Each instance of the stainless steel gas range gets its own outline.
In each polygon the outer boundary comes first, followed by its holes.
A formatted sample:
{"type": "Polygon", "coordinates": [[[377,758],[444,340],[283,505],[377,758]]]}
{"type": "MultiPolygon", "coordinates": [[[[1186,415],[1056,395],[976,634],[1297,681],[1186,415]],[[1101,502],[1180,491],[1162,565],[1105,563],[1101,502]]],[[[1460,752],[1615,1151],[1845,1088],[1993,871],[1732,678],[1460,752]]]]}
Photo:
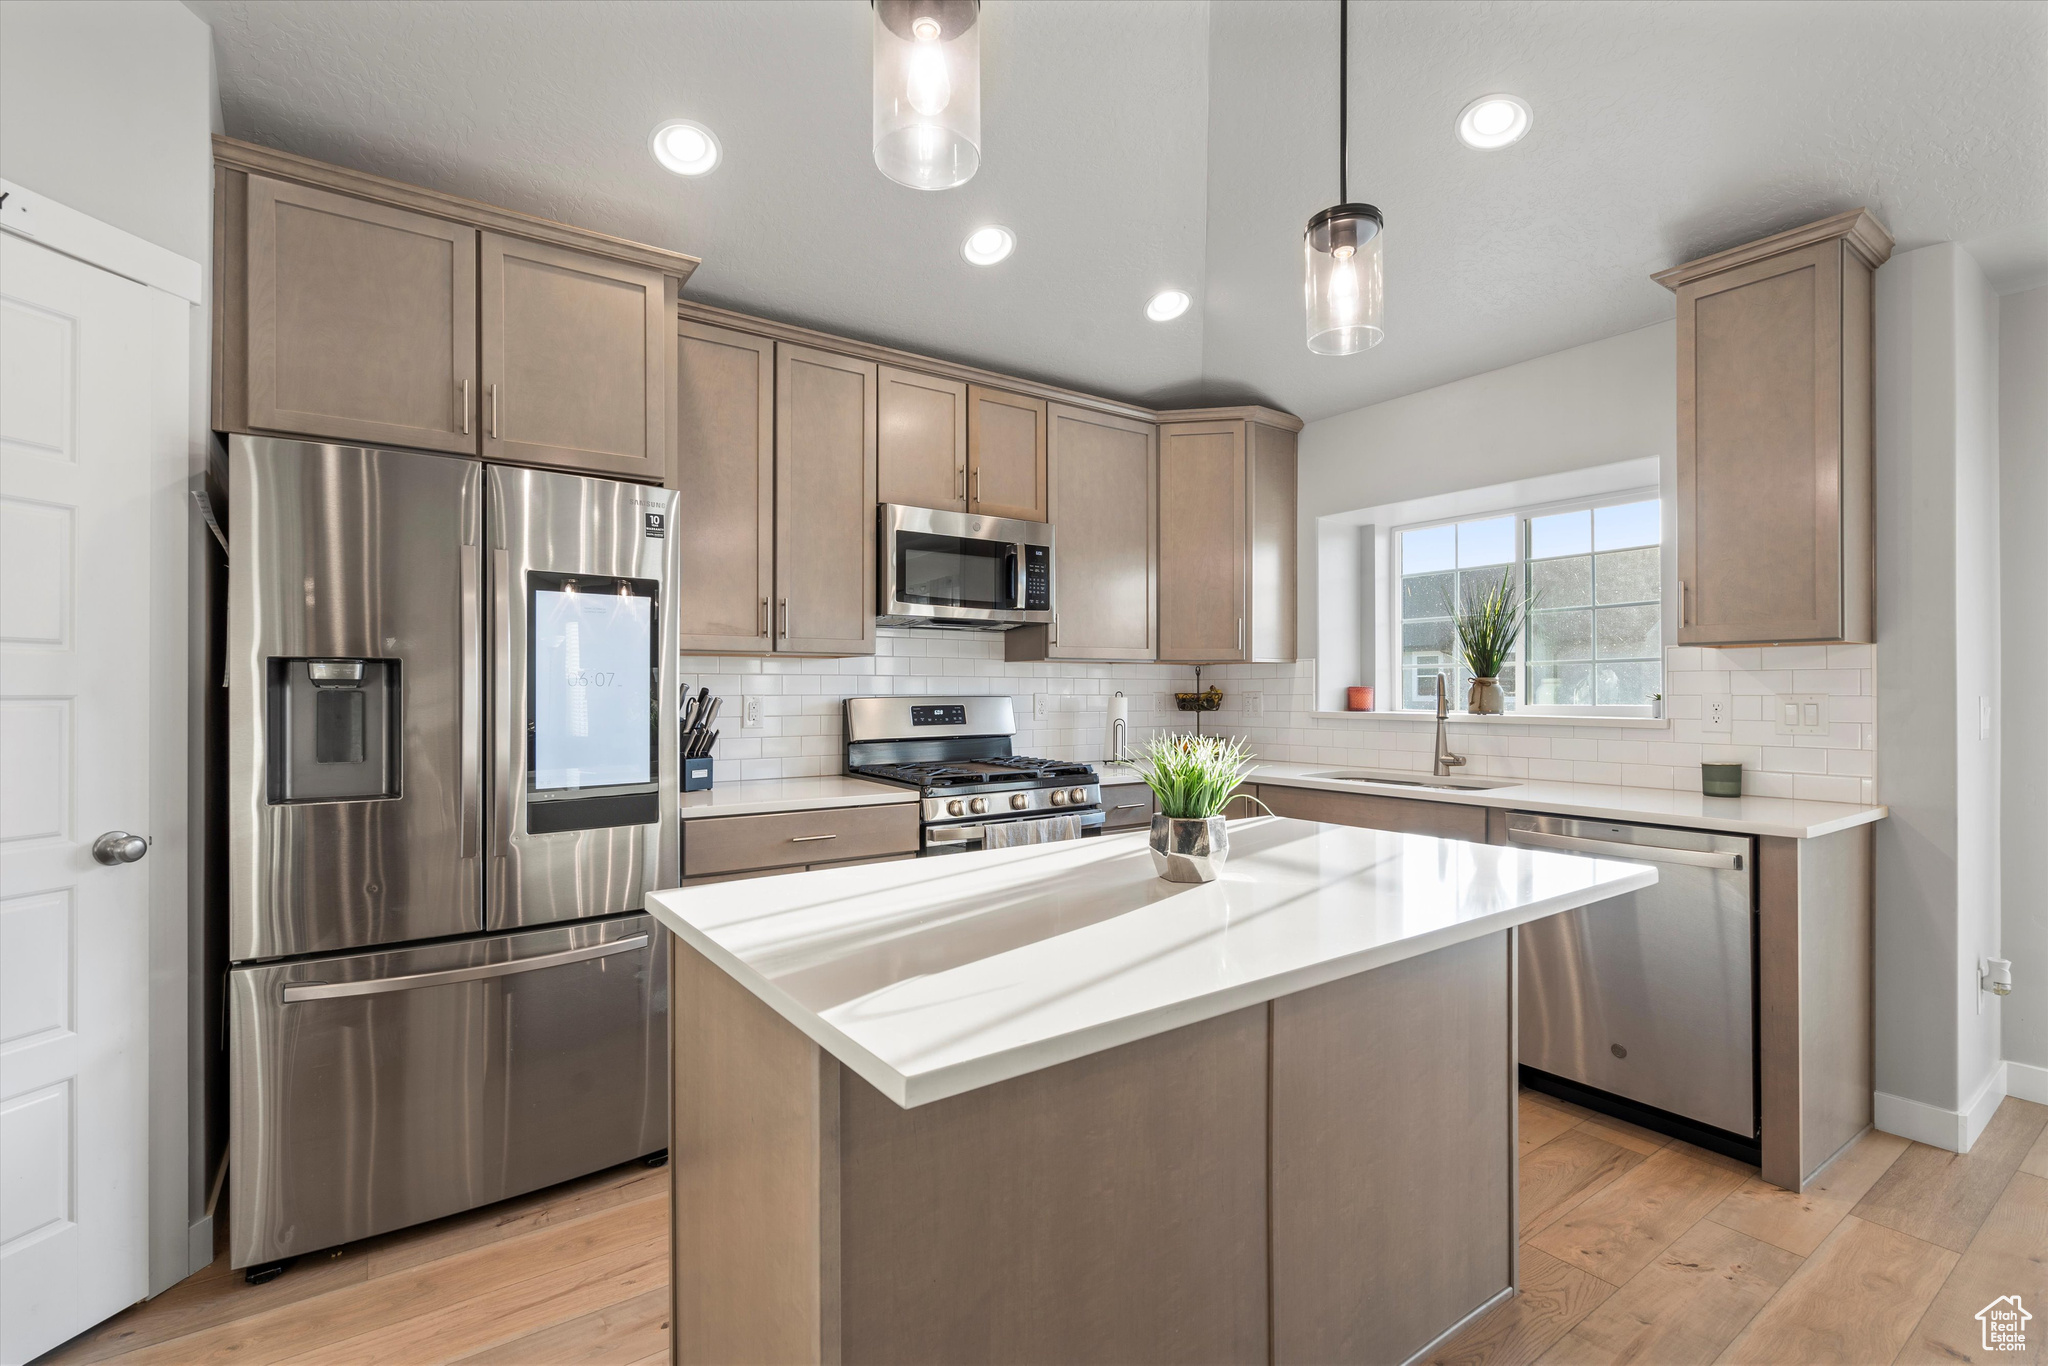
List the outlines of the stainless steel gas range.
{"type": "Polygon", "coordinates": [[[848,773],[918,788],[922,797],[922,854],[933,855],[1101,835],[1105,820],[1097,774],[1088,763],[1017,756],[1011,752],[1016,726],[1012,701],[1008,696],[959,696],[951,697],[858,697],[845,702],[848,773]]]}

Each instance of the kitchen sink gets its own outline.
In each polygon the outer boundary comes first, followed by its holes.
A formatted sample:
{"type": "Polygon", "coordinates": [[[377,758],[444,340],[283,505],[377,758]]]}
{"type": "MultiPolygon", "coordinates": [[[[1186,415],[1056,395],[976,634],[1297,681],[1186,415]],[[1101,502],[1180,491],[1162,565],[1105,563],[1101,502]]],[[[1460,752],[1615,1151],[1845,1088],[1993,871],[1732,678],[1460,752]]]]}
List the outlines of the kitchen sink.
{"type": "Polygon", "coordinates": [[[1489,790],[1520,785],[1515,781],[1450,776],[1440,777],[1403,772],[1346,769],[1317,772],[1303,775],[1312,779],[1404,786],[1442,790],[1489,790]]]}

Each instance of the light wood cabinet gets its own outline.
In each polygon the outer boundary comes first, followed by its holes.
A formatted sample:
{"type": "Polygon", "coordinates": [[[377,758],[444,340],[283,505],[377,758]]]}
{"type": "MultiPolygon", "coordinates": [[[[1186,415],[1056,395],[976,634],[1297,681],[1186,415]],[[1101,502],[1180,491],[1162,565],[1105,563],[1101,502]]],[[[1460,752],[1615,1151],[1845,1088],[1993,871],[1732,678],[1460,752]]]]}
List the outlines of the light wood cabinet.
{"type": "Polygon", "coordinates": [[[682,653],[769,651],[774,565],[774,400],[775,344],[765,338],[684,320],[678,325],[678,441],[668,486],[684,491],[685,522],[678,530],[681,578],[679,643],[682,653]]]}
{"type": "Polygon", "coordinates": [[[985,515],[1041,522],[1048,521],[1047,401],[970,383],[968,387],[968,511],[985,515]]]}
{"type": "Polygon", "coordinates": [[[1671,269],[1654,277],[1677,294],[1677,536],[1680,645],[1725,645],[1872,640],[1873,272],[1890,255],[1891,238],[1866,211],[1857,210],[1671,269]]]}
{"type": "Polygon", "coordinates": [[[484,403],[482,456],[489,459],[658,482],[666,473],[665,413],[673,302],[658,271],[486,231],[480,249],[481,379],[484,403]]]}
{"type": "Polygon", "coordinates": [[[873,653],[875,636],[876,434],[876,364],[817,349],[779,342],[776,347],[775,413],[776,519],[775,556],[776,615],[774,647],[777,651],[840,656],[873,653]]]}
{"type": "Polygon", "coordinates": [[[1005,634],[1006,658],[1013,660],[1150,660],[1157,657],[1158,551],[1158,430],[1152,424],[1063,404],[1049,406],[1049,509],[1056,536],[1053,558],[1054,624],[1022,627],[1005,634]]]}
{"type": "Polygon", "coordinates": [[[1257,796],[1276,816],[1343,825],[1426,835],[1477,843],[1489,843],[1487,808],[1443,802],[1390,797],[1375,794],[1336,792],[1263,783],[1257,785],[1257,796]]]}
{"type": "Polygon", "coordinates": [[[673,442],[675,316],[679,289],[697,264],[693,258],[230,139],[216,137],[212,424],[216,429],[435,450],[646,482],[663,481],[673,442]]]}
{"type": "Polygon", "coordinates": [[[880,503],[966,511],[968,495],[967,383],[885,365],[878,367],[878,482],[880,503]]]}
{"type": "Polygon", "coordinates": [[[695,818],[682,822],[682,867],[685,878],[728,876],[757,870],[876,860],[914,854],[920,845],[919,803],[907,802],[756,815],[695,818]]]}
{"type": "Polygon", "coordinates": [[[478,232],[460,224],[260,175],[237,185],[244,203],[233,233],[242,252],[235,280],[243,305],[222,381],[241,405],[248,430],[456,452],[474,451],[477,351],[475,298],[478,232]]]}
{"type": "Polygon", "coordinates": [[[1180,662],[1291,662],[1295,656],[1296,484],[1296,433],[1251,418],[1165,423],[1160,428],[1159,483],[1159,659],[1180,662]]]}

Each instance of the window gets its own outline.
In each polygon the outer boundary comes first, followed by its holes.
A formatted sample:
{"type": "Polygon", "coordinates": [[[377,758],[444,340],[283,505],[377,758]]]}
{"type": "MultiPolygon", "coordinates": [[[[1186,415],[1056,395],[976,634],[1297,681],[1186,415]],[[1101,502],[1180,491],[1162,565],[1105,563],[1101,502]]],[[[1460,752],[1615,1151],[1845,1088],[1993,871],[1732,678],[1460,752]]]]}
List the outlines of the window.
{"type": "Polygon", "coordinates": [[[1536,508],[1481,518],[1402,528],[1396,533],[1401,708],[1434,709],[1437,678],[1442,675],[1453,706],[1462,706],[1472,676],[1456,646],[1452,603],[1468,605],[1508,576],[1532,603],[1526,626],[1500,679],[1508,710],[1647,708],[1651,695],[1662,691],[1661,501],[1627,495],[1608,501],[1536,508]]]}

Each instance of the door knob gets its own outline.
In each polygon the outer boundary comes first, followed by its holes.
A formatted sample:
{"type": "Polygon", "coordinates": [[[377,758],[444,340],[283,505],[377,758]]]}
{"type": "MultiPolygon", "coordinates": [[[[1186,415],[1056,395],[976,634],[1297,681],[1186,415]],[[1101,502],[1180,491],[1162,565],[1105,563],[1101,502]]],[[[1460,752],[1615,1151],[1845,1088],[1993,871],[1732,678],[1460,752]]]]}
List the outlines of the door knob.
{"type": "Polygon", "coordinates": [[[96,839],[91,847],[92,856],[100,864],[111,866],[134,863],[142,859],[148,851],[149,841],[144,837],[117,830],[108,832],[96,839]]]}

